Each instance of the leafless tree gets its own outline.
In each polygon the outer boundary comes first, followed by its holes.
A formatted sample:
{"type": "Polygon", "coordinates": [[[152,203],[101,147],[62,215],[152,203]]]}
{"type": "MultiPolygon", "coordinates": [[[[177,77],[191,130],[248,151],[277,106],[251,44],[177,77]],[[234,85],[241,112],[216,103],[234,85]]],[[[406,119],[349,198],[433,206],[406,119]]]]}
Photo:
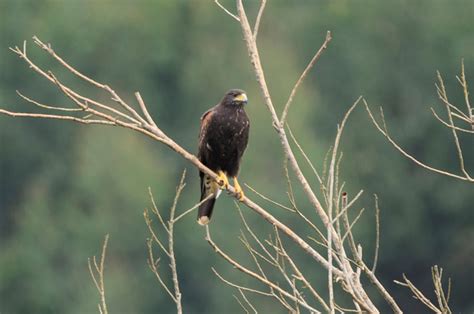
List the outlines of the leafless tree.
{"type": "MultiPolygon", "coordinates": [[[[441,76],[439,76],[438,94],[448,110],[448,122],[440,119],[445,125],[452,129],[460,159],[462,175],[451,174],[430,167],[420,162],[400,148],[390,136],[385,126],[377,122],[364,99],[360,97],[351,105],[337,129],[335,139],[327,160],[327,171],[320,175],[286,122],[294,97],[309,72],[313,69],[332,39],[331,33],[327,32],[325,39],[297,80],[289,94],[288,100],[281,106],[275,106],[267,85],[257,44],[257,37],[266,2],[262,0],[252,28],[241,0],[237,0],[237,13],[233,13],[216,0],[216,4],[227,14],[240,25],[252,66],[266,106],[272,120],[272,125],[280,142],[285,160],[284,169],[287,176],[289,205],[280,204],[247,185],[267,206],[261,206],[246,196],[239,204],[234,187],[228,186],[228,192],[236,198],[236,205],[241,215],[243,229],[240,240],[254,262],[254,269],[245,266],[233,257],[211,237],[211,227],[206,226],[206,240],[215,252],[237,270],[263,284],[267,288],[263,290],[235,283],[225,278],[214,269],[215,275],[226,284],[235,288],[240,295],[235,297],[245,312],[258,311],[247,297],[249,293],[274,299],[285,309],[293,313],[299,313],[302,308],[312,313],[325,312],[362,312],[379,313],[379,307],[374,301],[374,296],[368,293],[369,285],[361,281],[363,275],[395,313],[402,313],[401,307],[379,279],[376,273],[380,233],[380,210],[375,196],[376,236],[376,250],[370,260],[363,252],[363,244],[359,243],[352,230],[365,209],[358,210],[354,219],[350,219],[349,211],[356,211],[362,190],[351,198],[344,190],[344,184],[339,181],[339,168],[342,158],[339,145],[345,126],[354,109],[363,101],[375,125],[398,150],[421,166],[436,172],[472,182],[472,178],[465,169],[460,145],[456,135],[458,131],[473,132],[454,125],[453,118],[472,124],[473,113],[469,103],[464,67],[459,81],[464,88],[468,113],[461,113],[459,109],[449,103],[441,76]],[[317,266],[328,273],[325,287],[317,286],[312,283],[297,259],[288,252],[288,241],[283,240],[284,235],[293,245],[312,258],[317,266]],[[299,234],[269,212],[268,208],[274,206],[283,208],[308,225],[314,233],[307,242],[308,235],[299,234]],[[273,233],[266,238],[257,235],[240,210],[241,205],[248,207],[274,227],[273,233]],[[312,207],[311,214],[317,214],[318,223],[310,219],[307,210],[299,209],[296,203],[291,176],[295,178],[312,207]],[[344,304],[337,298],[336,289],[350,296],[352,304],[344,304]],[[314,173],[303,173],[297,154],[310,166],[314,173]],[[317,177],[319,190],[313,189],[308,180],[309,175],[317,177]],[[269,275],[269,269],[276,273],[278,277],[269,275]]],[[[45,113],[16,112],[0,109],[0,113],[14,117],[66,120],[84,124],[97,124],[120,127],[136,131],[165,145],[187,160],[192,165],[217,180],[217,175],[162,131],[149,113],[146,105],[139,93],[135,93],[136,105],[125,102],[114,89],[87,76],[69,64],[53,50],[52,46],[35,37],[32,41],[78,79],[86,82],[110,96],[111,102],[105,102],[85,96],[67,85],[52,72],[44,69],[28,57],[26,41],[22,48],[16,47],[11,49],[35,72],[48,81],[69,99],[73,106],[53,106],[42,103],[18,92],[19,96],[27,102],[45,109],[45,113]]],[[[174,251],[174,224],[196,208],[199,203],[177,216],[178,199],[185,185],[183,173],[167,221],[156,206],[150,189],[151,210],[145,210],[144,215],[150,235],[148,242],[148,264],[162,287],[174,302],[178,313],[182,313],[181,295],[174,251]],[[159,268],[159,260],[154,252],[155,245],[170,262],[171,280],[166,280],[159,268]],[[159,237],[155,228],[163,228],[166,240],[159,237]],[[153,224],[152,215],[160,224],[153,224]]],[[[439,305],[432,302],[405,277],[401,284],[407,286],[422,303],[435,312],[444,313],[450,312],[448,305],[450,288],[446,294],[441,283],[442,271],[434,266],[432,274],[439,305]]],[[[100,312],[107,313],[103,280],[106,239],[103,249],[100,265],[94,264],[99,275],[98,282],[89,263],[91,274],[101,296],[100,312]]]]}

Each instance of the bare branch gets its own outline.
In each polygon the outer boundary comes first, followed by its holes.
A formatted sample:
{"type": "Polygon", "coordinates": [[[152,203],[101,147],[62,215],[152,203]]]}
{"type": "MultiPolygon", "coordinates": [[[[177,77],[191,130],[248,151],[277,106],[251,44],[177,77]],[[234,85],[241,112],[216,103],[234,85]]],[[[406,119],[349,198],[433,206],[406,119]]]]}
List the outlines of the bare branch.
{"type": "Polygon", "coordinates": [[[161,285],[175,303],[178,314],[183,314],[181,298],[182,296],[180,289],[174,247],[174,225],[177,220],[175,217],[176,209],[179,198],[186,184],[185,183],[186,170],[184,170],[178,185],[176,189],[176,193],[170,210],[169,218],[166,225],[157,207],[149,187],[149,191],[150,198],[153,205],[153,211],[160,221],[162,226],[166,233],[168,240],[168,248],[166,249],[151,226],[151,221],[146,210],[144,211],[145,222],[153,239],[147,239],[148,253],[148,263],[151,270],[155,275],[161,285]],[[169,288],[165,283],[158,269],[159,258],[155,260],[153,253],[153,241],[158,244],[161,249],[167,256],[170,262],[171,278],[173,284],[174,292],[173,294],[169,288]]]}
{"type": "Polygon", "coordinates": [[[114,122],[110,121],[98,120],[88,119],[84,119],[71,116],[58,115],[48,114],[24,113],[8,111],[9,110],[0,109],[0,113],[3,114],[13,117],[23,117],[36,118],[49,119],[64,120],[71,121],[83,124],[95,124],[112,125],[116,125],[114,122]]]}
{"type": "Polygon", "coordinates": [[[287,127],[291,138],[305,159],[315,175],[318,180],[318,181],[322,188],[323,192],[325,191],[323,183],[323,181],[320,176],[318,172],[309,158],[297,140],[293,134],[293,133],[289,125],[287,123],[287,127]]]}
{"type": "MultiPolygon", "coordinates": [[[[299,280],[303,282],[305,285],[310,291],[318,302],[323,306],[325,311],[330,311],[329,307],[328,306],[324,300],[316,291],[297,266],[296,264],[286,251],[283,246],[280,246],[281,251],[281,255],[286,259],[292,268],[295,273],[295,274],[294,278],[299,280]]],[[[278,232],[276,228],[276,232],[278,236],[278,232]]]]}
{"type": "Polygon", "coordinates": [[[448,304],[449,300],[451,284],[450,279],[448,281],[448,286],[447,297],[446,295],[443,288],[442,282],[442,278],[443,270],[437,266],[436,265],[431,268],[432,274],[432,278],[435,289],[435,292],[438,300],[439,308],[444,313],[452,313],[450,309],[448,304]]]}
{"type": "MultiPolygon", "coordinates": [[[[353,252],[357,252],[357,250],[354,239],[352,231],[352,229],[363,213],[365,209],[363,207],[359,212],[358,214],[353,221],[349,224],[347,215],[344,215],[344,219],[346,231],[342,238],[343,243],[348,236],[349,238],[349,242],[353,252]]],[[[358,254],[353,254],[356,255],[358,254]]]]}
{"type": "Polygon", "coordinates": [[[177,299],[168,287],[164,282],[158,270],[158,265],[160,260],[159,258],[155,259],[153,253],[153,248],[152,250],[153,244],[151,243],[153,243],[152,239],[148,239],[147,242],[148,252],[149,256],[147,261],[150,268],[158,280],[160,284],[163,288],[168,294],[174,302],[177,302],[177,299]]]}
{"type": "Polygon", "coordinates": [[[243,289],[239,289],[239,291],[241,295],[244,300],[254,312],[255,314],[259,313],[258,312],[255,308],[247,298],[242,290],[243,289]]]}
{"type": "Polygon", "coordinates": [[[152,126],[156,128],[157,128],[157,126],[156,124],[149,113],[145,104],[139,92],[135,92],[135,96],[143,113],[146,118],[148,123],[152,126]]]}
{"type": "Polygon", "coordinates": [[[364,103],[371,120],[378,130],[378,131],[384,135],[387,139],[402,155],[411,160],[418,165],[428,170],[450,177],[458,179],[463,181],[474,182],[474,179],[463,176],[458,175],[445,171],[429,166],[422,162],[417,159],[408,153],[403,149],[393,140],[385,126],[385,120],[383,115],[383,111],[381,108],[381,113],[382,121],[384,128],[376,121],[367,103],[364,98],[364,103]]]}
{"type": "Polygon", "coordinates": [[[174,250],[174,226],[175,220],[174,220],[177,203],[180,196],[185,186],[184,182],[186,174],[186,169],[184,169],[180,182],[176,190],[176,194],[170,211],[170,217],[168,223],[169,236],[168,239],[168,250],[170,254],[170,266],[172,275],[172,279],[174,287],[174,295],[176,300],[177,312],[178,314],[182,314],[181,294],[179,284],[178,276],[177,271],[176,260],[174,250]]]}
{"type": "Polygon", "coordinates": [[[466,77],[465,74],[464,59],[462,59],[461,66],[461,77],[456,77],[463,88],[464,98],[465,98],[465,102],[467,109],[467,114],[469,117],[471,121],[471,126],[474,131],[474,112],[472,107],[471,106],[469,98],[469,94],[466,77]]]}
{"type": "Polygon", "coordinates": [[[166,249],[164,245],[158,237],[154,230],[153,229],[152,225],[152,221],[149,216],[148,213],[149,212],[145,209],[143,214],[144,216],[145,221],[153,240],[158,244],[161,249],[168,257],[170,256],[170,252],[166,249]]]}
{"type": "MultiPolygon", "coordinates": [[[[474,134],[474,130],[469,130],[458,127],[454,125],[452,125],[448,123],[441,118],[439,116],[432,107],[431,110],[433,114],[438,120],[439,121],[444,125],[449,128],[457,130],[462,132],[474,134]]],[[[451,114],[454,116],[454,113],[451,114]]]]}
{"type": "Polygon", "coordinates": [[[403,278],[405,282],[402,282],[394,280],[394,282],[400,285],[408,287],[412,292],[413,293],[415,298],[419,300],[430,309],[434,312],[437,313],[442,314],[442,311],[440,310],[426,297],[424,295],[406,276],[407,275],[403,274],[403,278]]]}
{"type": "Polygon", "coordinates": [[[244,286],[238,285],[229,281],[224,278],[216,271],[214,267],[211,267],[211,269],[218,278],[225,283],[230,286],[235,288],[250,292],[261,295],[266,296],[272,297],[274,296],[270,293],[254,289],[249,288],[244,286]]]}
{"type": "Polygon", "coordinates": [[[347,193],[342,193],[342,197],[346,199],[345,203],[343,203],[342,208],[342,209],[334,218],[332,222],[333,223],[340,219],[340,217],[344,215],[348,210],[359,198],[363,193],[363,190],[360,190],[352,200],[347,204],[347,193]]]}
{"type": "Polygon", "coordinates": [[[374,257],[372,269],[372,273],[375,273],[376,268],[377,264],[379,251],[380,241],[380,209],[378,203],[378,198],[376,194],[374,194],[375,202],[375,210],[376,230],[376,240],[374,257]]]}
{"type": "Polygon", "coordinates": [[[173,219],[174,224],[175,223],[182,218],[197,208],[205,202],[214,196],[213,194],[209,194],[208,196],[198,203],[193,206],[187,210],[186,210],[181,214],[177,217],[173,219]]]}
{"type": "Polygon", "coordinates": [[[94,272],[91,265],[91,258],[88,259],[88,266],[90,274],[97,289],[99,293],[100,299],[100,303],[98,304],[99,312],[104,314],[108,314],[107,306],[105,298],[104,273],[105,263],[105,258],[106,252],[109,236],[110,235],[106,234],[103,245],[101,255],[100,263],[101,264],[97,265],[95,256],[93,256],[94,265],[96,270],[95,269],[96,275],[94,272]],[[95,277],[98,276],[98,279],[95,277]]]}
{"type": "Polygon", "coordinates": [[[295,212],[295,210],[291,208],[281,204],[260,193],[253,188],[247,184],[245,184],[246,187],[263,199],[281,208],[291,212],[295,212]]]}
{"type": "Polygon", "coordinates": [[[238,270],[256,279],[277,291],[286,297],[298,303],[302,306],[311,311],[318,312],[317,310],[307,304],[307,303],[300,299],[295,298],[292,294],[286,291],[281,288],[276,284],[270,281],[258,274],[246,268],[237,262],[222,251],[210,237],[209,227],[210,226],[206,225],[206,240],[218,255],[219,255],[232,265],[238,270]]]}
{"type": "Polygon", "coordinates": [[[302,73],[297,81],[294,86],[286,103],[281,116],[280,121],[281,126],[285,125],[287,114],[297,90],[300,85],[308,73],[314,66],[332,39],[331,31],[327,31],[325,40],[319,49],[313,57],[305,69],[302,73]]]}
{"type": "MultiPolygon", "coordinates": [[[[459,139],[457,135],[456,129],[452,128],[451,128],[456,148],[457,149],[460,166],[462,172],[469,181],[474,181],[469,175],[465,168],[463,154],[459,140],[459,139]]],[[[439,83],[440,83],[441,89],[438,93],[442,93],[440,95],[440,99],[445,101],[446,104],[447,100],[447,96],[443,80],[438,70],[437,74],[439,83]]],[[[454,125],[450,106],[446,106],[447,111],[450,125],[454,125]]]]}
{"type": "Polygon", "coordinates": [[[257,17],[255,23],[253,33],[254,40],[256,41],[260,25],[261,18],[263,14],[267,0],[261,0],[261,2],[257,17]]]}
{"type": "Polygon", "coordinates": [[[152,209],[153,213],[157,216],[161,224],[168,234],[170,233],[168,228],[163,219],[157,206],[155,202],[154,197],[151,190],[151,187],[148,187],[148,191],[150,199],[152,203],[152,209]]]}
{"type": "Polygon", "coordinates": [[[131,113],[134,118],[138,120],[141,124],[145,125],[147,124],[145,120],[131,107],[127,104],[120,98],[116,92],[107,85],[99,83],[85,75],[81,73],[67,63],[55,53],[50,44],[44,44],[38,37],[34,36],[33,39],[36,44],[44,50],[47,51],[50,55],[71,72],[80,78],[84,80],[97,87],[107,91],[112,96],[112,100],[117,102],[130,113],[131,113]]]}
{"type": "Polygon", "coordinates": [[[53,106],[46,105],[38,102],[27,97],[21,93],[17,90],[16,93],[22,98],[28,102],[29,102],[37,106],[45,109],[54,110],[71,112],[80,111],[85,111],[84,109],[80,108],[68,108],[53,106]]]}
{"type": "Polygon", "coordinates": [[[232,13],[221,4],[218,0],[214,0],[215,3],[227,14],[239,22],[240,22],[240,20],[237,16],[232,13]]]}
{"type": "Polygon", "coordinates": [[[240,300],[236,295],[233,295],[234,299],[235,298],[238,303],[247,314],[251,314],[250,313],[240,300]]]}

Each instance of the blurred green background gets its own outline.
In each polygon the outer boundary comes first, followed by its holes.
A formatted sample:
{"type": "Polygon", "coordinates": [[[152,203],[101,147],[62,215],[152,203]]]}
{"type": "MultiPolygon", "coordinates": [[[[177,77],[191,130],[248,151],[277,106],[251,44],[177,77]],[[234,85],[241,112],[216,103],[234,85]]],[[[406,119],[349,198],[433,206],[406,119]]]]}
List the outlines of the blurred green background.
{"type": "MultiPolygon", "coordinates": [[[[177,208],[180,212],[192,206],[199,198],[197,171],[171,150],[141,135],[117,128],[76,125],[65,122],[0,117],[0,313],[95,313],[99,300],[87,269],[87,257],[99,254],[105,233],[111,234],[106,263],[106,292],[110,313],[172,313],[175,307],[147,267],[145,239],[149,236],[141,213],[151,204],[146,190],[150,185],[160,209],[166,213],[174,197],[175,187],[184,168],[188,168],[187,185],[177,208]]],[[[0,106],[9,110],[36,112],[35,108],[17,97],[15,90],[51,105],[71,105],[57,90],[34,73],[7,48],[27,40],[30,57],[85,94],[108,102],[106,94],[79,81],[31,43],[33,34],[52,44],[55,51],[84,73],[113,87],[126,100],[134,103],[133,92],[140,91],[158,125],[191,153],[196,151],[200,114],[218,102],[228,88],[245,88],[251,101],[247,108],[252,123],[250,143],[242,165],[240,180],[287,205],[282,153],[252,71],[239,25],[211,1],[78,1],[36,0],[26,1],[0,0],[0,106]]],[[[319,171],[343,114],[359,95],[364,95],[373,107],[384,106],[389,128],[399,142],[421,160],[438,167],[459,171],[450,131],[436,122],[429,110],[432,105],[443,113],[434,85],[437,68],[443,74],[452,103],[462,104],[463,96],[455,78],[464,57],[468,79],[474,76],[474,1],[286,1],[268,1],[258,40],[267,79],[277,110],[281,110],[296,79],[324,39],[327,29],[333,32],[333,41],[297,94],[288,122],[319,171]]],[[[367,208],[355,232],[370,262],[375,238],[372,194],[378,193],[381,207],[381,247],[377,274],[407,313],[426,311],[411,296],[409,291],[392,283],[404,273],[433,299],[430,266],[436,264],[444,268],[444,278],[452,277],[451,309],[465,313],[474,311],[474,186],[425,171],[399,155],[375,129],[361,106],[351,118],[341,145],[344,153],[341,175],[351,196],[364,188],[365,195],[357,206],[367,208]]],[[[218,313],[242,311],[232,295],[239,293],[218,280],[209,268],[213,266],[228,279],[259,288],[219,258],[204,241],[204,230],[197,225],[193,213],[177,225],[175,243],[185,313],[218,313]]],[[[250,266],[251,262],[237,238],[242,227],[234,203],[226,196],[219,198],[211,227],[217,243],[250,266]]],[[[326,274],[300,251],[286,244],[324,296],[326,274]]],[[[305,236],[312,232],[294,216],[268,204],[246,189],[248,195],[305,236]]],[[[474,172],[474,137],[461,136],[467,167],[474,172]]],[[[260,235],[267,235],[272,228],[245,207],[243,212],[260,235]]],[[[249,296],[259,311],[284,313],[272,300],[249,296]]],[[[316,217],[297,188],[298,204],[312,219],[316,217]]],[[[245,1],[250,19],[255,19],[258,1],[245,1]]],[[[167,261],[163,259],[160,269],[167,275],[167,261]]],[[[234,12],[234,1],[222,1],[234,12]]],[[[375,298],[383,310],[387,308],[374,292],[375,298]]],[[[316,178],[309,175],[312,185],[317,188],[316,178]]]]}

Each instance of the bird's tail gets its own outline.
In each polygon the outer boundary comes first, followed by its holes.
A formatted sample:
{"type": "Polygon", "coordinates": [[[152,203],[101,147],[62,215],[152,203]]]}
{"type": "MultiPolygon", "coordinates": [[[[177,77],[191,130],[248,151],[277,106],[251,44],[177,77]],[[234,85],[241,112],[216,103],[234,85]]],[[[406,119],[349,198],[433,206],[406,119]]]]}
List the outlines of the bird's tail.
{"type": "Polygon", "coordinates": [[[201,173],[201,193],[200,202],[207,198],[207,200],[202,203],[199,207],[198,212],[198,217],[197,222],[201,225],[206,225],[209,223],[214,206],[215,202],[221,191],[218,184],[211,178],[208,175],[201,173]]]}

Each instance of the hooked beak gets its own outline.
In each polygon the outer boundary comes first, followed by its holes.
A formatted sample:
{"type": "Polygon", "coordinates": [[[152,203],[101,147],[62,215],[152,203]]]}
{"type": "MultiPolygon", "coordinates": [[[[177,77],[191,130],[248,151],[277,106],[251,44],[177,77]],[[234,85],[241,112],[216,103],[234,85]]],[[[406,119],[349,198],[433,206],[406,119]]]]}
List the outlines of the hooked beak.
{"type": "Polygon", "coordinates": [[[234,101],[240,102],[244,104],[247,104],[248,100],[247,95],[244,93],[240,94],[236,96],[235,95],[234,101]]]}

